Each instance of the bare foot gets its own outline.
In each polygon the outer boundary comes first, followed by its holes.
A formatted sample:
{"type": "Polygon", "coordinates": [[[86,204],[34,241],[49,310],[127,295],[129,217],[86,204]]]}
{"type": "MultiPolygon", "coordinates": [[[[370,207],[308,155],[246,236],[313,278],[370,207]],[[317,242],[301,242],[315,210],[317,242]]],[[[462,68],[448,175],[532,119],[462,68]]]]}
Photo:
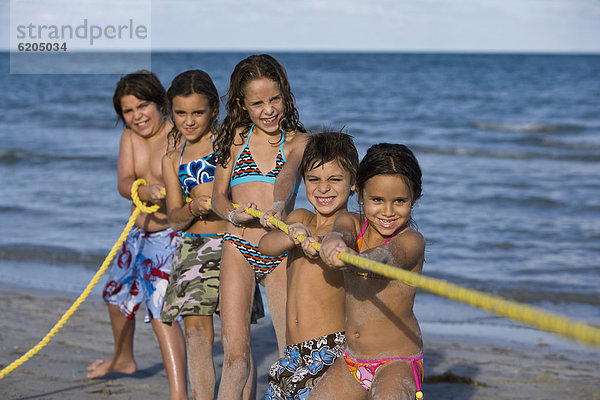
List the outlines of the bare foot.
{"type": "Polygon", "coordinates": [[[124,363],[120,365],[113,365],[112,359],[106,361],[99,359],[94,362],[87,367],[87,370],[90,371],[86,376],[91,379],[98,378],[102,377],[110,373],[115,373],[132,374],[137,371],[137,366],[135,361],[124,363]]]}

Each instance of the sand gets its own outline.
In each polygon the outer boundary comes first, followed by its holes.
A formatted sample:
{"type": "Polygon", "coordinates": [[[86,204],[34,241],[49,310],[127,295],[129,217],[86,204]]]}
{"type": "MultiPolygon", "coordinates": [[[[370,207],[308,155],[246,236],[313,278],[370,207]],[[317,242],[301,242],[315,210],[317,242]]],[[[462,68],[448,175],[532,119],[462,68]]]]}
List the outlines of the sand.
{"type": "MultiPolygon", "coordinates": [[[[600,399],[600,350],[579,344],[563,345],[552,343],[521,341],[516,338],[498,344],[498,339],[482,336],[469,336],[457,331],[445,332],[443,326],[424,326],[426,380],[424,387],[425,399],[600,399]]],[[[106,308],[98,296],[91,296],[80,308],[45,348],[28,361],[0,380],[0,399],[76,399],[80,400],[103,399],[168,399],[168,386],[157,343],[150,326],[142,323],[141,314],[136,322],[135,352],[139,370],[134,375],[112,375],[102,379],[90,380],[86,378],[86,366],[96,359],[111,357],[112,339],[106,308]]],[[[45,292],[27,293],[23,290],[0,287],[2,302],[0,325],[0,367],[4,368],[36,344],[54,325],[75,299],[61,293],[45,292]]],[[[263,398],[268,368],[277,357],[274,333],[268,317],[252,328],[252,344],[259,377],[257,398],[263,398]]],[[[214,354],[219,375],[223,357],[220,341],[216,343],[214,354]]],[[[217,317],[217,336],[221,332],[217,317]]]]}

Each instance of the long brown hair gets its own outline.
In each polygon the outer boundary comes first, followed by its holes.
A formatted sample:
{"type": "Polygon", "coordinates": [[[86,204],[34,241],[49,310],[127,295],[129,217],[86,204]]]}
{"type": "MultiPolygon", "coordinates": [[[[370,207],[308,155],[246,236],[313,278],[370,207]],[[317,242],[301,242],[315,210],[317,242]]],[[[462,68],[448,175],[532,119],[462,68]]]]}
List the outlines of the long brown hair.
{"type": "MultiPolygon", "coordinates": [[[[208,74],[201,70],[190,70],[179,74],[173,80],[167,92],[168,108],[168,113],[172,116],[173,99],[177,96],[188,96],[194,94],[201,94],[206,96],[208,100],[211,114],[210,126],[211,132],[216,129],[220,103],[218,92],[212,80],[208,74]]],[[[168,133],[169,143],[169,147],[173,146],[173,149],[175,149],[181,137],[181,133],[173,123],[173,129],[168,133]]]]}
{"type": "Polygon", "coordinates": [[[238,63],[231,74],[226,105],[227,114],[220,127],[215,142],[215,148],[219,164],[225,167],[228,163],[230,156],[230,150],[238,128],[243,127],[241,137],[243,141],[251,128],[252,122],[247,111],[242,108],[246,87],[249,82],[262,78],[270,79],[277,83],[281,91],[284,105],[283,117],[281,121],[281,128],[288,131],[306,131],[299,119],[299,115],[295,103],[295,99],[290,87],[285,69],[275,58],[266,54],[250,56],[238,63]]]}

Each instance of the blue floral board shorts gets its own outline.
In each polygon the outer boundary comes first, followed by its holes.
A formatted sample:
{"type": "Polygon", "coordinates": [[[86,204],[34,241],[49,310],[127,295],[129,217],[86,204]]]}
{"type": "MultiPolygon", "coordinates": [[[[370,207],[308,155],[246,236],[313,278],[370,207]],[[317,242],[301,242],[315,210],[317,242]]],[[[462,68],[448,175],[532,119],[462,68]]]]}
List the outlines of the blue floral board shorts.
{"type": "Polygon", "coordinates": [[[286,346],[284,350],[284,356],[273,364],[269,371],[267,392],[264,400],[302,400],[307,398],[312,388],[320,381],[327,370],[342,353],[345,340],[344,332],[338,332],[300,343],[286,346]]]}
{"type": "Polygon", "coordinates": [[[104,300],[107,304],[116,305],[127,318],[134,319],[138,309],[144,303],[146,307],[145,322],[149,322],[155,318],[160,318],[161,311],[172,265],[173,257],[178,241],[178,236],[176,232],[170,229],[156,232],[147,232],[135,226],[129,233],[121,248],[117,254],[102,294],[104,300]]]}

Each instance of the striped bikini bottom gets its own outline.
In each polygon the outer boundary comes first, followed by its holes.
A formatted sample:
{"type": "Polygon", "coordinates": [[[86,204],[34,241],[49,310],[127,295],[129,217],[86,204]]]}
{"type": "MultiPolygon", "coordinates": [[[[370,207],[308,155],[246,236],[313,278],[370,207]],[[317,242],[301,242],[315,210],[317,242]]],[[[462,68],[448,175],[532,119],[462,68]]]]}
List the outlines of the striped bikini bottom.
{"type": "Polygon", "coordinates": [[[265,255],[259,251],[257,246],[240,237],[227,233],[226,232],[223,236],[223,242],[229,242],[237,248],[254,270],[256,280],[259,281],[263,279],[271,272],[287,257],[287,253],[274,257],[265,255]]]}

